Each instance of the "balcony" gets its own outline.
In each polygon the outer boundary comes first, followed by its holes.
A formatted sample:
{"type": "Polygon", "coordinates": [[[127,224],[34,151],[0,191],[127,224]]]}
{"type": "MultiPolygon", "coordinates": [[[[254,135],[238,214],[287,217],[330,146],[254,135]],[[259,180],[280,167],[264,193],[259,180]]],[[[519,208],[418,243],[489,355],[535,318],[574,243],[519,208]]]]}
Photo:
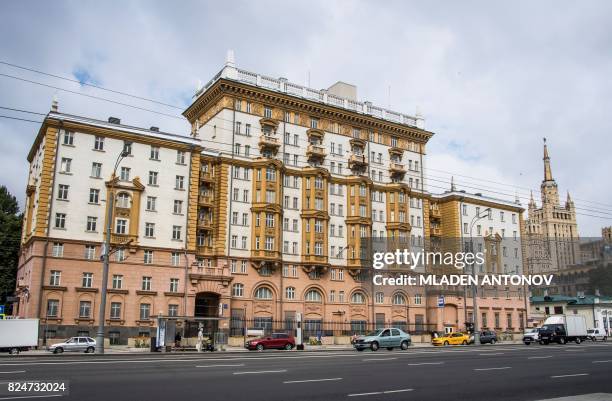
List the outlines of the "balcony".
{"type": "Polygon", "coordinates": [[[208,230],[212,229],[212,224],[213,226],[212,220],[207,218],[202,218],[204,219],[198,219],[197,227],[200,229],[204,229],[208,230]]]}
{"type": "Polygon", "coordinates": [[[441,213],[439,208],[437,207],[432,207],[430,210],[430,216],[433,218],[437,218],[437,219],[441,218],[441,213]]]}
{"type": "Polygon", "coordinates": [[[211,172],[207,171],[201,170],[200,176],[200,180],[202,181],[214,183],[214,177],[211,172]]]}
{"type": "Polygon", "coordinates": [[[135,235],[123,234],[111,233],[111,243],[123,245],[127,245],[136,242],[136,237],[135,235]]]}
{"type": "Polygon", "coordinates": [[[367,158],[362,154],[358,154],[352,153],[349,158],[349,168],[362,168],[367,167],[368,163],[367,158]]]}
{"type": "Polygon", "coordinates": [[[442,235],[442,231],[440,227],[432,227],[431,230],[431,236],[440,236],[442,235]]]}
{"type": "Polygon", "coordinates": [[[212,195],[199,195],[198,202],[199,205],[201,206],[208,207],[212,207],[213,205],[213,200],[212,195]]]}
{"type": "Polygon", "coordinates": [[[260,150],[266,150],[264,149],[270,150],[274,152],[277,152],[280,146],[280,143],[277,137],[270,135],[262,134],[260,137],[259,142],[259,146],[260,150]]]}
{"type": "Polygon", "coordinates": [[[214,252],[213,247],[209,245],[198,245],[196,249],[198,255],[212,255],[214,252]]]}
{"type": "Polygon", "coordinates": [[[406,173],[406,170],[405,165],[397,162],[396,162],[391,161],[390,164],[389,171],[391,175],[397,174],[398,175],[402,175],[406,173]]]}
{"type": "Polygon", "coordinates": [[[189,274],[189,278],[193,284],[197,284],[198,280],[207,280],[220,281],[223,286],[228,286],[234,278],[231,275],[228,267],[209,267],[197,265],[192,265],[191,270],[189,274]]]}
{"type": "Polygon", "coordinates": [[[322,159],[326,157],[326,152],[325,148],[321,145],[315,144],[309,144],[307,148],[307,152],[306,153],[308,158],[317,158],[322,159]]]}

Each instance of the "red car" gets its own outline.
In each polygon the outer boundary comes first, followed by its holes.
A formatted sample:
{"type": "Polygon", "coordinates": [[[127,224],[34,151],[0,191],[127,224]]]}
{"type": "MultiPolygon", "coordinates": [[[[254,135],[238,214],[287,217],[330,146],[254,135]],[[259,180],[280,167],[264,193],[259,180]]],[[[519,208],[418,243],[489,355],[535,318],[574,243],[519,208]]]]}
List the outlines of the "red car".
{"type": "Polygon", "coordinates": [[[295,347],[295,342],[294,337],[284,333],[273,333],[269,336],[250,340],[245,343],[245,348],[249,350],[256,350],[260,351],[266,349],[281,349],[290,350],[295,347]]]}

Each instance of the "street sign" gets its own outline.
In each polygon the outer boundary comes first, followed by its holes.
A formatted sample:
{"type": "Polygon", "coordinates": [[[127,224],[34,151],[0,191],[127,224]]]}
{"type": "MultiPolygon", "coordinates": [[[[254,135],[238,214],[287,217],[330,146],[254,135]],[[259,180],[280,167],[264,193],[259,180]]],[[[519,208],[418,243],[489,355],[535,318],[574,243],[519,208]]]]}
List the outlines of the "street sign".
{"type": "Polygon", "coordinates": [[[443,295],[439,295],[441,296],[438,296],[437,303],[438,307],[442,308],[443,307],[445,306],[445,299],[443,295]]]}

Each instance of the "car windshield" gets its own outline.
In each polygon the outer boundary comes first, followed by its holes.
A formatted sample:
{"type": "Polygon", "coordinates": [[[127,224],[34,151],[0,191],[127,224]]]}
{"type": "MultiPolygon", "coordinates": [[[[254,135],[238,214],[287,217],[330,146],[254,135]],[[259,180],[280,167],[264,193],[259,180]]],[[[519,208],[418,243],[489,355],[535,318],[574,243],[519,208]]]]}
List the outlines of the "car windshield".
{"type": "Polygon", "coordinates": [[[368,336],[379,336],[382,331],[382,329],[378,329],[378,330],[373,331],[365,335],[368,336]]]}
{"type": "Polygon", "coordinates": [[[551,328],[550,326],[546,325],[545,325],[541,327],[541,330],[550,330],[551,328]]]}
{"type": "Polygon", "coordinates": [[[73,338],[69,338],[65,340],[64,343],[70,343],[74,342],[74,339],[73,338]]]}

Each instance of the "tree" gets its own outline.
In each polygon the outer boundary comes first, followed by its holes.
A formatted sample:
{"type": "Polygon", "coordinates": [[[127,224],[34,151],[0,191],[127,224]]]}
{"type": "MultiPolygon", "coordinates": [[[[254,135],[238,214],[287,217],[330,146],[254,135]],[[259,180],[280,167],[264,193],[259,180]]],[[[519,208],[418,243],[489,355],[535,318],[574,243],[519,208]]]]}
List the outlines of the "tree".
{"type": "MultiPolygon", "coordinates": [[[[14,292],[15,288],[19,254],[23,215],[19,214],[19,206],[15,197],[9,193],[8,189],[4,186],[0,186],[0,304],[5,304],[7,296],[11,296],[14,292]]],[[[4,313],[9,313],[9,305],[4,313]]]]}
{"type": "Polygon", "coordinates": [[[602,265],[598,267],[589,271],[588,273],[589,277],[590,289],[592,293],[595,293],[595,289],[600,291],[601,295],[610,296],[612,295],[612,265],[606,266],[602,265]]]}

